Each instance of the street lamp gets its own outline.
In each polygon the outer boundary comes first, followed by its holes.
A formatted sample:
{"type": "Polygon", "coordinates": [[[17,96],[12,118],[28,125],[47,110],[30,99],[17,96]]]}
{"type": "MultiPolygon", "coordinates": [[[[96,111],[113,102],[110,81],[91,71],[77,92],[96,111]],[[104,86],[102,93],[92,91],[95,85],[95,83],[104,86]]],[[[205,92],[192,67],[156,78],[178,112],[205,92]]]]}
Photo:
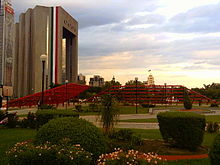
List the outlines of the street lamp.
{"type": "Polygon", "coordinates": [[[67,95],[67,88],[68,80],[65,80],[66,88],[66,111],[67,109],[67,102],[68,104],[67,95]]]}
{"type": "Polygon", "coordinates": [[[47,55],[43,54],[40,56],[40,59],[42,63],[42,94],[41,99],[40,106],[44,104],[44,79],[45,75],[44,77],[45,73],[45,63],[47,59],[47,55]]]}
{"type": "Polygon", "coordinates": [[[137,110],[137,87],[138,77],[135,77],[136,89],[136,115],[138,113],[137,110]]]}

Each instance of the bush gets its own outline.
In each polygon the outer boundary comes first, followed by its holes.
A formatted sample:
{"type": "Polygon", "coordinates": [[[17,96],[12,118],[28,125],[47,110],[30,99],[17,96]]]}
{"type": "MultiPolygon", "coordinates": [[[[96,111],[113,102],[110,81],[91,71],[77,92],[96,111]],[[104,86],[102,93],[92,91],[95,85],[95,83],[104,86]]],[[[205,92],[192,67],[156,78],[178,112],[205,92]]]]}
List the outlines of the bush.
{"type": "Polygon", "coordinates": [[[37,125],[36,120],[36,115],[33,113],[29,112],[27,116],[27,118],[26,118],[21,121],[19,122],[21,123],[19,123],[22,128],[30,128],[35,129],[37,125]]]}
{"type": "Polygon", "coordinates": [[[100,112],[100,109],[98,105],[94,103],[90,104],[89,105],[89,111],[94,112],[100,112]]]}
{"type": "Polygon", "coordinates": [[[189,97],[187,92],[184,92],[184,101],[183,105],[184,103],[184,108],[189,110],[192,109],[192,103],[189,97]]]}
{"type": "Polygon", "coordinates": [[[36,113],[36,122],[37,128],[38,128],[46,123],[50,120],[55,118],[64,117],[74,117],[79,118],[79,114],[78,114],[71,110],[38,110],[36,113]]]}
{"type": "Polygon", "coordinates": [[[142,104],[140,105],[144,108],[153,108],[157,106],[153,104],[152,104],[142,104]]]}
{"type": "Polygon", "coordinates": [[[191,150],[195,150],[200,146],[203,141],[203,139],[205,128],[206,123],[205,118],[203,115],[195,114],[197,113],[183,112],[166,112],[162,113],[158,113],[157,117],[159,124],[161,134],[164,140],[165,140],[176,146],[181,148],[185,148],[191,150]]]}
{"type": "Polygon", "coordinates": [[[219,131],[219,127],[218,123],[214,122],[213,124],[213,122],[209,122],[207,125],[207,128],[206,129],[208,133],[215,133],[219,131]]]}
{"type": "Polygon", "coordinates": [[[216,103],[211,103],[210,107],[218,107],[220,106],[216,103]]]}
{"type": "Polygon", "coordinates": [[[5,111],[0,110],[0,121],[4,119],[7,115],[5,111]]]}
{"type": "Polygon", "coordinates": [[[218,134],[215,139],[213,143],[209,153],[209,157],[211,162],[211,165],[219,165],[220,159],[220,134],[218,134]]]}
{"type": "Polygon", "coordinates": [[[56,109],[53,105],[43,104],[41,105],[39,105],[38,109],[56,109]]]}
{"type": "Polygon", "coordinates": [[[80,144],[85,150],[90,152],[97,156],[106,151],[106,140],[102,133],[100,129],[99,129],[89,122],[85,120],[74,118],[67,117],[65,118],[60,118],[54,119],[50,121],[46,124],[41,127],[38,132],[36,138],[36,142],[42,144],[46,142],[46,141],[50,141],[51,143],[55,144],[59,143],[60,140],[64,138],[69,138],[71,144],[80,144]]]}
{"type": "Polygon", "coordinates": [[[121,148],[126,149],[131,149],[138,145],[141,145],[143,141],[142,140],[140,136],[137,136],[133,134],[132,130],[126,129],[120,129],[120,130],[115,132],[111,132],[111,134],[109,134],[109,138],[113,140],[110,145],[112,145],[111,149],[112,148],[119,148],[117,147],[121,148]]]}
{"type": "Polygon", "coordinates": [[[51,145],[50,143],[46,143],[41,145],[36,146],[30,143],[24,142],[21,143],[18,143],[12,148],[7,152],[7,155],[9,160],[9,164],[12,165],[82,165],[80,164],[85,165],[90,164],[91,160],[91,155],[89,152],[85,151],[78,145],[73,146],[69,145],[51,145]]]}
{"type": "Polygon", "coordinates": [[[12,114],[7,114],[8,119],[8,123],[7,121],[6,125],[9,129],[10,128],[15,128],[18,123],[18,117],[16,113],[10,113],[12,114]]]}
{"type": "Polygon", "coordinates": [[[75,105],[75,109],[79,112],[82,112],[82,106],[80,105],[75,105]]]}

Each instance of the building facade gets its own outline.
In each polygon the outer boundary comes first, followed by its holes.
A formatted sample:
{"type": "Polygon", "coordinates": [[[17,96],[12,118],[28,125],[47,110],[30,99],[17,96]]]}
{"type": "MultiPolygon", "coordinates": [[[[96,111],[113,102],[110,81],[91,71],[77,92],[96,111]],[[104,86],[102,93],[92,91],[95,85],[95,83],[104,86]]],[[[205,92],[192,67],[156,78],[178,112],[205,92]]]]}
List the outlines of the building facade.
{"type": "Polygon", "coordinates": [[[15,58],[14,67],[14,93],[15,97],[20,97],[35,93],[41,91],[42,87],[42,64],[39,57],[43,54],[47,55],[47,59],[45,69],[45,89],[47,89],[53,84],[64,84],[66,80],[76,83],[78,74],[78,22],[60,6],[52,7],[36,6],[35,8],[29,9],[24,13],[19,16],[19,22],[15,24],[15,47],[14,60],[15,58]]]}
{"type": "Polygon", "coordinates": [[[13,53],[14,35],[14,11],[10,2],[10,0],[0,0],[0,85],[7,86],[12,86],[13,62],[13,53]]]}
{"type": "Polygon", "coordinates": [[[104,86],[104,82],[105,84],[104,79],[103,77],[102,79],[102,77],[98,75],[94,75],[94,76],[95,77],[91,78],[90,79],[89,85],[95,87],[99,87],[104,86]]]}
{"type": "Polygon", "coordinates": [[[148,76],[147,85],[155,85],[154,78],[152,74],[151,74],[148,76]]]}
{"type": "Polygon", "coordinates": [[[77,84],[78,83],[79,84],[86,85],[86,76],[85,76],[80,73],[78,76],[77,84]]]}

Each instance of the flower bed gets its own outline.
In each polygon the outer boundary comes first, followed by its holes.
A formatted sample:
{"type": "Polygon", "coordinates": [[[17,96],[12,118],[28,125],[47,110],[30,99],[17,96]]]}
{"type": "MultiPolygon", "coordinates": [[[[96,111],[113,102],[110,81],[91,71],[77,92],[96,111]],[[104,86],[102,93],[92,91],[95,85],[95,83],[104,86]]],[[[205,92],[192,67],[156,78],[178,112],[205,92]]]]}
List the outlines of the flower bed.
{"type": "Polygon", "coordinates": [[[167,160],[161,160],[163,159],[156,154],[154,153],[142,153],[138,151],[134,150],[122,151],[124,150],[117,148],[119,149],[115,149],[115,151],[111,153],[107,154],[102,154],[97,161],[97,165],[105,165],[120,164],[125,165],[123,164],[135,165],[139,165],[143,164],[150,165],[154,165],[162,163],[167,160]]]}

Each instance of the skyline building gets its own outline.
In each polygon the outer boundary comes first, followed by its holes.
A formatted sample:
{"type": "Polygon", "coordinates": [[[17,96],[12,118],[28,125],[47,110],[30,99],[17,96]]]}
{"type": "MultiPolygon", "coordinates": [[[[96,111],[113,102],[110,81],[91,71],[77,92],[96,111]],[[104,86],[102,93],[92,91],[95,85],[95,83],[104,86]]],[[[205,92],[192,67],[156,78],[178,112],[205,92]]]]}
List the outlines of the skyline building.
{"type": "Polygon", "coordinates": [[[95,87],[99,87],[104,86],[104,82],[105,84],[104,79],[103,77],[102,79],[102,77],[98,75],[94,75],[94,77],[92,78],[90,78],[89,85],[95,87]]]}
{"type": "Polygon", "coordinates": [[[14,35],[14,11],[11,4],[10,0],[0,0],[0,85],[7,86],[12,86],[13,64],[13,53],[14,35]]]}
{"type": "Polygon", "coordinates": [[[37,6],[33,9],[29,8],[25,13],[20,14],[19,18],[19,22],[15,24],[15,47],[14,60],[15,58],[14,67],[14,97],[20,97],[35,93],[41,91],[42,87],[42,64],[39,57],[43,54],[47,55],[47,60],[45,64],[45,82],[44,86],[46,90],[47,89],[54,84],[65,84],[66,79],[71,83],[76,83],[78,74],[78,22],[68,13],[60,6],[53,7],[37,6]]]}
{"type": "Polygon", "coordinates": [[[78,80],[77,83],[79,84],[86,85],[86,76],[80,73],[78,76],[78,80]]]}

